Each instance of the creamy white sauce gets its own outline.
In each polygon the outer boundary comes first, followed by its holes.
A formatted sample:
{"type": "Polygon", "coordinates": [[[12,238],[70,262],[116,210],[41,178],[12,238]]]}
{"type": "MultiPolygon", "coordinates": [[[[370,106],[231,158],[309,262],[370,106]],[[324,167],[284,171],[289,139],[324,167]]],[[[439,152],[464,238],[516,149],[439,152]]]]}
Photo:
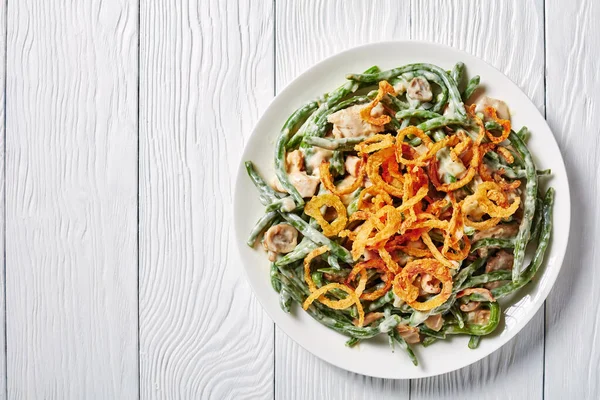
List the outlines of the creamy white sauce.
{"type": "Polygon", "coordinates": [[[385,110],[382,103],[378,103],[371,111],[370,115],[373,117],[378,117],[384,114],[385,110]]]}
{"type": "Polygon", "coordinates": [[[443,148],[437,152],[437,157],[439,162],[438,173],[439,178],[441,179],[447,174],[453,175],[453,176],[458,178],[458,177],[467,170],[460,160],[456,161],[452,160],[450,154],[450,150],[447,148],[443,148]]]}
{"type": "Polygon", "coordinates": [[[397,308],[401,307],[404,303],[405,302],[394,293],[393,307],[397,308]]]}
{"type": "Polygon", "coordinates": [[[449,119],[455,119],[456,117],[456,111],[455,106],[453,102],[449,102],[448,105],[444,111],[443,116],[444,116],[449,119]]]}
{"type": "Polygon", "coordinates": [[[433,95],[430,84],[425,78],[421,77],[414,77],[411,81],[407,89],[407,95],[408,97],[421,102],[427,102],[433,99],[433,95]]]}
{"type": "Polygon", "coordinates": [[[338,138],[345,137],[351,137],[370,136],[376,133],[382,132],[385,128],[382,126],[374,126],[363,120],[360,116],[360,112],[366,105],[355,105],[336,112],[328,116],[328,121],[334,125],[333,130],[333,135],[338,138]]]}
{"type": "Polygon", "coordinates": [[[429,313],[422,312],[418,311],[414,311],[409,320],[409,325],[414,327],[417,326],[422,323],[429,317],[429,313]]]}
{"type": "Polygon", "coordinates": [[[296,205],[294,201],[291,197],[285,197],[282,201],[281,207],[281,211],[285,212],[289,212],[293,211],[296,207],[296,205]]]}
{"type": "Polygon", "coordinates": [[[470,217],[470,219],[476,220],[480,220],[486,213],[484,210],[479,207],[479,203],[477,201],[473,201],[465,204],[464,213],[470,217]]]}
{"type": "Polygon", "coordinates": [[[497,116],[501,119],[510,119],[510,112],[507,104],[503,101],[493,98],[487,96],[483,96],[477,100],[476,105],[476,112],[483,112],[485,107],[488,106],[495,108],[497,112],[497,116]]]}
{"type": "Polygon", "coordinates": [[[398,81],[393,87],[395,91],[399,94],[406,92],[408,86],[408,82],[404,81],[398,81]]]}
{"type": "Polygon", "coordinates": [[[417,154],[422,155],[428,152],[428,147],[423,144],[422,144],[418,146],[413,149],[417,152],[417,154]]]}

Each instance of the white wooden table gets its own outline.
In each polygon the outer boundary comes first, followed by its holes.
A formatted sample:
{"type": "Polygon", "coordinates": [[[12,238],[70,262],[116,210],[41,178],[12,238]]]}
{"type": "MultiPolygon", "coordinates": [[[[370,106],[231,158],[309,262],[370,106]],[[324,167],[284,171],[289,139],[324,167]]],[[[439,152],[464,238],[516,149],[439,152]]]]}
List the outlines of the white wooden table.
{"type": "Polygon", "coordinates": [[[4,274],[0,274],[0,324],[0,397],[15,399],[133,399],[137,398],[258,399],[530,399],[600,399],[600,257],[596,242],[600,235],[600,78],[600,2],[593,0],[432,1],[270,0],[9,0],[0,4],[1,84],[2,185],[4,274]],[[547,117],[562,150],[572,186],[572,230],[564,268],[546,304],[528,326],[502,350],[468,368],[436,378],[408,381],[391,381],[362,377],[330,366],[300,348],[275,327],[259,306],[242,274],[232,232],[233,177],[250,130],[275,94],[302,71],[329,55],[362,43],[396,39],[416,39],[445,43],[483,58],[513,79],[547,117]]]}

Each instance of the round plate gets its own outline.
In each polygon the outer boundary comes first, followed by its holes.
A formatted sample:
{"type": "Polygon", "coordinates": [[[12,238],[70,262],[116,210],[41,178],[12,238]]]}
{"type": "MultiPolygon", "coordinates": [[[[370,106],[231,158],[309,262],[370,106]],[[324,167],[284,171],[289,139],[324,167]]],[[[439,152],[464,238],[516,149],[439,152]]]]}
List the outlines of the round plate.
{"type": "Polygon", "coordinates": [[[373,377],[402,379],[427,377],[452,371],[476,362],[501,347],[519,332],[531,319],[544,302],[558,275],[566,249],[570,222],[570,197],[566,171],[559,149],[551,131],[541,114],[525,94],[506,76],[480,59],[466,53],[441,45],[412,41],[370,44],[342,52],[315,65],[292,82],[275,98],[256,126],[245,149],[239,169],[236,183],[234,216],[237,243],[248,279],[260,303],[279,328],[300,345],[318,357],[343,369],[373,377]],[[246,173],[243,161],[252,160],[264,178],[270,180],[273,176],[274,145],[281,127],[289,115],[303,103],[339,86],[347,73],[359,73],[375,64],[384,70],[410,63],[420,62],[431,63],[450,70],[458,60],[466,64],[468,76],[480,75],[485,94],[505,101],[511,110],[513,127],[527,126],[532,133],[528,143],[539,169],[552,168],[552,176],[539,179],[542,189],[550,185],[556,189],[553,236],[542,267],[532,284],[528,285],[503,304],[504,314],[503,321],[495,333],[482,339],[479,347],[473,351],[467,347],[468,337],[456,337],[438,342],[426,348],[419,345],[413,346],[419,360],[419,366],[413,366],[406,354],[399,347],[393,354],[387,343],[387,335],[362,342],[355,348],[345,347],[346,337],[321,325],[295,304],[292,313],[287,314],[279,308],[278,294],[270,287],[269,263],[265,252],[260,249],[250,249],[245,243],[254,224],[265,211],[259,200],[257,192],[246,173]]]}

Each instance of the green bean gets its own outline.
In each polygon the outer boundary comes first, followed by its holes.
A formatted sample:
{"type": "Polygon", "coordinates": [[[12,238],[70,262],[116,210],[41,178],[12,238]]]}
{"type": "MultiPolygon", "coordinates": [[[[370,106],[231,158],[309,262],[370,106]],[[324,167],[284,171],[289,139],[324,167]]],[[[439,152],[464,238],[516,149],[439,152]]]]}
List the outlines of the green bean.
{"type": "Polygon", "coordinates": [[[317,104],[313,100],[297,109],[288,119],[283,127],[277,140],[275,157],[274,159],[275,171],[278,179],[283,188],[291,195],[298,206],[302,206],[304,203],[304,199],[290,181],[286,169],[286,144],[294,134],[300,122],[304,121],[315,111],[317,104]]]}
{"type": "Polygon", "coordinates": [[[460,328],[464,328],[465,322],[464,323],[464,318],[461,311],[460,310],[456,305],[453,305],[450,309],[450,311],[455,318],[459,327],[460,328]]]}
{"type": "Polygon", "coordinates": [[[451,72],[451,75],[455,82],[457,87],[459,86],[462,81],[463,76],[465,67],[464,63],[460,62],[457,62],[453,68],[451,72]]]}
{"type": "Polygon", "coordinates": [[[415,366],[418,366],[418,360],[415,355],[412,349],[411,348],[402,336],[398,333],[396,329],[391,330],[393,337],[402,349],[405,350],[412,362],[415,366]]]}
{"type": "Polygon", "coordinates": [[[274,210],[263,215],[257,222],[253,228],[246,243],[248,246],[253,248],[259,235],[263,232],[266,228],[278,215],[274,210]]]}
{"type": "Polygon", "coordinates": [[[459,92],[452,78],[444,70],[437,66],[429,64],[419,63],[407,65],[378,73],[368,74],[351,74],[347,75],[347,79],[365,83],[375,83],[384,80],[389,80],[404,73],[422,70],[436,74],[441,79],[448,90],[448,97],[454,104],[457,113],[461,119],[466,119],[466,112],[459,92]]]}
{"type": "MultiPolygon", "coordinates": [[[[350,322],[344,321],[340,318],[342,314],[338,313],[329,312],[319,307],[317,301],[310,305],[306,311],[315,319],[326,326],[348,336],[360,339],[367,339],[389,331],[399,324],[403,322],[402,318],[397,315],[393,315],[383,321],[378,326],[357,327],[350,322]]],[[[286,274],[282,274],[282,281],[288,288],[294,300],[301,304],[304,302],[305,296],[293,281],[290,280],[286,274]]]]}
{"type": "Polygon", "coordinates": [[[355,145],[364,141],[367,137],[361,137],[353,138],[355,137],[343,138],[323,138],[316,136],[308,136],[303,139],[303,143],[313,146],[329,150],[336,150],[349,151],[353,150],[355,145]]]}
{"type": "Polygon", "coordinates": [[[360,188],[356,190],[349,196],[351,196],[349,200],[350,202],[347,207],[347,212],[348,216],[350,216],[358,210],[358,202],[361,191],[364,189],[360,188]]]}
{"type": "Polygon", "coordinates": [[[352,348],[356,346],[360,341],[359,339],[353,337],[349,339],[348,339],[345,344],[348,347],[352,348]]]}
{"type": "Polygon", "coordinates": [[[519,231],[515,239],[513,272],[512,279],[515,284],[523,272],[523,263],[525,252],[525,248],[529,240],[531,227],[536,207],[537,189],[538,186],[536,172],[536,168],[531,155],[529,151],[523,142],[518,136],[511,133],[510,139],[516,150],[524,161],[526,173],[526,185],[523,206],[523,216],[520,224],[519,231]]]}
{"type": "Polygon", "coordinates": [[[437,118],[431,119],[420,124],[416,126],[425,132],[442,127],[453,125],[467,126],[469,123],[463,120],[444,117],[443,116],[437,118]]]}
{"type": "Polygon", "coordinates": [[[323,273],[316,271],[311,274],[311,277],[316,286],[319,287],[323,286],[323,273]]]}
{"type": "Polygon", "coordinates": [[[532,227],[530,241],[537,240],[538,237],[540,232],[543,209],[543,200],[539,198],[536,198],[536,210],[534,216],[534,218],[532,223],[532,227]]]}
{"type": "Polygon", "coordinates": [[[445,333],[450,334],[465,334],[481,336],[487,335],[491,333],[495,330],[499,323],[500,317],[500,307],[497,302],[484,303],[487,304],[490,312],[490,315],[488,323],[484,325],[482,325],[471,323],[466,323],[462,329],[457,325],[450,325],[445,329],[445,333]]]}
{"type": "Polygon", "coordinates": [[[341,279],[345,280],[349,274],[350,271],[347,269],[340,269],[340,270],[333,268],[328,267],[324,268],[318,268],[317,271],[326,274],[331,275],[337,279],[341,279]]]}
{"type": "Polygon", "coordinates": [[[429,337],[425,337],[422,342],[423,347],[427,347],[438,341],[438,339],[437,338],[428,336],[429,337]]]}
{"type": "Polygon", "coordinates": [[[536,173],[538,177],[541,176],[547,176],[552,174],[552,173],[551,169],[546,169],[544,170],[537,170],[536,173]]]}
{"type": "Polygon", "coordinates": [[[516,133],[523,142],[527,142],[528,139],[530,134],[529,129],[525,126],[524,126],[516,133]]]}
{"type": "Polygon", "coordinates": [[[454,278],[454,285],[453,294],[454,294],[463,289],[463,285],[466,280],[476,271],[482,267],[488,258],[482,257],[473,262],[468,266],[462,269],[454,278]]]}
{"type": "Polygon", "coordinates": [[[423,326],[418,329],[420,329],[420,333],[428,337],[432,337],[438,339],[445,339],[445,334],[441,331],[435,331],[425,326],[423,326]]]}
{"type": "Polygon", "coordinates": [[[290,212],[297,208],[293,199],[291,196],[288,196],[283,198],[275,200],[267,205],[266,212],[268,213],[279,210],[283,212],[290,212]]]}
{"type": "Polygon", "coordinates": [[[488,247],[504,249],[509,248],[514,248],[514,239],[486,238],[485,239],[481,239],[473,243],[470,252],[473,253],[480,248],[484,248],[488,247]]]}
{"type": "Polygon", "coordinates": [[[470,276],[484,265],[487,259],[486,257],[481,257],[462,269],[454,276],[453,281],[453,288],[452,293],[448,300],[441,305],[437,307],[430,311],[430,315],[440,314],[444,314],[449,311],[454,304],[456,300],[456,296],[459,291],[463,289],[463,284],[470,276]]]}
{"type": "Polygon", "coordinates": [[[495,121],[487,121],[486,123],[485,121],[485,126],[486,130],[497,130],[502,131],[503,129],[503,128],[500,124],[495,121]]]}
{"type": "Polygon", "coordinates": [[[307,238],[304,238],[294,249],[293,251],[280,258],[276,262],[277,266],[281,266],[290,264],[296,261],[303,259],[312,251],[319,247],[319,246],[307,238]]]}
{"type": "Polygon", "coordinates": [[[418,137],[414,137],[414,138],[408,141],[409,145],[413,147],[417,147],[422,144],[422,140],[418,137]]]}
{"type": "Polygon", "coordinates": [[[416,118],[427,119],[440,118],[443,116],[438,113],[425,110],[417,109],[409,109],[407,110],[402,110],[396,113],[395,117],[399,120],[409,118],[416,118]]]}
{"type": "Polygon", "coordinates": [[[480,77],[477,75],[470,79],[465,90],[462,94],[462,100],[466,102],[470,98],[477,88],[480,82],[480,77]]]}
{"type": "Polygon", "coordinates": [[[280,294],[279,301],[280,306],[283,311],[287,313],[290,313],[292,301],[292,297],[288,291],[284,286],[279,293],[280,294]]]}
{"type": "Polygon", "coordinates": [[[262,204],[266,206],[272,202],[277,198],[278,198],[283,194],[279,194],[266,183],[258,174],[255,169],[252,162],[246,160],[245,165],[246,169],[249,176],[259,192],[259,197],[262,204]]]}
{"type": "Polygon", "coordinates": [[[390,102],[395,109],[400,110],[408,109],[409,108],[409,104],[399,99],[395,96],[389,95],[389,94],[385,97],[390,100],[390,102]]]}
{"type": "Polygon", "coordinates": [[[506,280],[510,280],[512,276],[511,270],[499,270],[471,277],[463,286],[463,288],[469,288],[484,284],[491,282],[501,281],[506,280]]]}
{"type": "Polygon", "coordinates": [[[435,142],[438,142],[445,138],[446,136],[442,130],[441,129],[437,129],[433,131],[432,136],[435,142]]]}
{"type": "Polygon", "coordinates": [[[337,150],[335,151],[334,151],[332,156],[330,160],[330,168],[334,170],[336,174],[340,175],[344,175],[345,171],[344,159],[343,154],[341,151],[337,150]]]}
{"type": "Polygon", "coordinates": [[[481,336],[475,335],[471,335],[468,345],[468,346],[470,349],[474,349],[478,348],[479,345],[481,340],[481,336]]]}
{"type": "Polygon", "coordinates": [[[339,271],[341,268],[337,259],[333,254],[329,253],[327,255],[327,263],[334,269],[339,271]]]}
{"type": "Polygon", "coordinates": [[[491,290],[492,294],[495,298],[500,298],[508,295],[519,289],[525,285],[534,277],[542,262],[551,236],[552,226],[552,208],[554,200],[554,188],[549,188],[545,195],[543,203],[543,212],[542,225],[540,233],[539,242],[533,258],[528,267],[520,278],[516,281],[491,290]]]}
{"type": "Polygon", "coordinates": [[[386,305],[390,303],[394,300],[394,295],[392,290],[390,290],[384,295],[378,299],[374,301],[369,305],[368,309],[370,312],[375,311],[386,305]]]}
{"type": "Polygon", "coordinates": [[[270,277],[271,285],[274,290],[279,293],[281,290],[281,281],[279,275],[279,271],[276,266],[275,263],[271,263],[270,270],[270,277]]]}
{"type": "Polygon", "coordinates": [[[345,263],[353,265],[354,261],[349,251],[337,243],[331,240],[317,230],[308,225],[302,218],[295,214],[291,213],[279,213],[283,218],[287,220],[289,224],[296,228],[299,232],[312,241],[323,246],[327,246],[332,254],[345,263]]]}
{"type": "MultiPolygon", "coordinates": [[[[319,231],[312,227],[298,215],[292,213],[278,212],[282,218],[283,218],[303,235],[310,240],[315,243],[329,247],[331,253],[344,262],[350,264],[355,264],[349,251],[335,242],[329,239],[319,231]]],[[[267,197],[271,201],[275,200],[273,191],[256,172],[251,162],[246,162],[246,168],[250,177],[261,194],[267,197]]]]}

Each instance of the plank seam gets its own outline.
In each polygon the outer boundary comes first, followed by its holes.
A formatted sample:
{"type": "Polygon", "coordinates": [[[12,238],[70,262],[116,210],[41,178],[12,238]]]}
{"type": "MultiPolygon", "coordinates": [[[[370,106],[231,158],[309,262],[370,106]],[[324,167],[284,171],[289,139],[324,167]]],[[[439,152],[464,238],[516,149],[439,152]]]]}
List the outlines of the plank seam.
{"type": "MultiPolygon", "coordinates": [[[[546,29],[547,31],[546,10],[546,0],[542,0],[542,15],[543,29],[542,33],[543,37],[543,57],[544,61],[543,78],[543,87],[544,91],[543,106],[543,111],[544,119],[547,119],[547,48],[546,40],[547,36],[546,29]]],[[[546,314],[547,300],[545,300],[543,306],[543,338],[542,361],[542,400],[545,400],[546,370],[546,314]]]]}
{"type": "Polygon", "coordinates": [[[137,230],[136,237],[137,259],[137,333],[137,352],[138,386],[138,399],[141,399],[141,365],[140,354],[141,350],[140,343],[140,89],[141,61],[140,63],[141,48],[140,44],[141,38],[141,0],[138,0],[137,34],[138,34],[137,43],[137,67],[138,71],[137,82],[137,170],[136,174],[137,182],[137,230]]]}
{"type": "Polygon", "coordinates": [[[6,146],[7,130],[6,125],[7,115],[6,110],[7,88],[7,44],[8,38],[7,34],[8,30],[8,0],[5,0],[5,32],[4,30],[5,42],[4,57],[5,61],[4,78],[4,102],[3,106],[4,110],[4,129],[3,148],[2,150],[4,155],[3,162],[3,197],[2,201],[3,211],[3,273],[4,319],[4,344],[5,355],[3,360],[4,364],[5,374],[3,378],[5,386],[5,398],[8,399],[8,389],[7,342],[7,307],[6,284],[6,157],[6,146]]]}
{"type": "MultiPolygon", "coordinates": [[[[276,20],[277,16],[276,9],[276,0],[273,0],[272,4],[273,22],[273,82],[273,96],[275,97],[277,94],[277,86],[276,63],[276,20]]],[[[277,398],[276,397],[276,357],[277,353],[276,348],[276,335],[277,327],[273,321],[273,399],[277,398]]]]}

